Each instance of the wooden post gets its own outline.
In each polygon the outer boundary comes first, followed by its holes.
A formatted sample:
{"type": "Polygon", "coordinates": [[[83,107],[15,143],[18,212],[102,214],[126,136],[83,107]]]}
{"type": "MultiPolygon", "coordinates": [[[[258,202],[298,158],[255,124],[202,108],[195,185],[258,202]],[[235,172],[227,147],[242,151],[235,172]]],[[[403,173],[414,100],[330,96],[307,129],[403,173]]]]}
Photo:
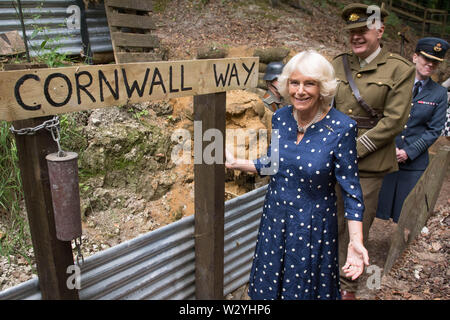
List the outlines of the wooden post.
{"type": "MultiPolygon", "coordinates": [[[[18,153],[20,171],[28,219],[32,240],[42,298],[47,300],[79,300],[78,291],[74,289],[70,290],[67,286],[67,278],[71,275],[66,273],[67,267],[74,264],[71,241],[61,241],[56,238],[56,233],[47,164],[45,156],[58,151],[56,143],[52,138],[50,132],[43,128],[33,135],[15,135],[16,144],[18,153]]],[[[51,116],[22,120],[12,122],[15,129],[30,128],[35,127],[52,118],[51,116]]],[[[13,66],[5,65],[5,70],[18,70],[13,66]]]]}
{"type": "Polygon", "coordinates": [[[81,0],[76,0],[76,3],[80,9],[80,32],[82,41],[83,53],[85,57],[86,57],[85,62],[89,64],[92,64],[92,53],[90,41],[86,16],[86,12],[85,3],[81,0]]]}
{"type": "Polygon", "coordinates": [[[427,8],[426,10],[425,8],[424,13],[422,28],[422,37],[426,36],[425,35],[425,28],[427,16],[427,8]]]}
{"type": "MultiPolygon", "coordinates": [[[[15,135],[19,159],[19,164],[33,246],[36,261],[40,287],[43,299],[78,299],[78,290],[68,288],[66,282],[69,275],[66,273],[67,267],[74,264],[71,245],[70,241],[61,241],[56,238],[56,234],[48,172],[45,156],[50,153],[57,152],[57,147],[50,134],[46,129],[37,131],[35,135],[15,135]]],[[[52,118],[52,116],[32,119],[15,121],[13,125],[16,130],[27,127],[35,127],[52,118]]]]}
{"type": "MultiPolygon", "coordinates": [[[[201,164],[194,164],[195,204],[195,248],[196,264],[195,275],[196,299],[223,299],[224,265],[224,218],[225,172],[224,161],[219,164],[205,164],[203,159],[201,164]]],[[[223,151],[225,144],[225,126],[226,92],[194,96],[194,121],[200,121],[202,127],[200,139],[206,130],[213,128],[217,129],[222,133],[223,141],[223,151]]],[[[207,145],[214,142],[200,140],[193,143],[202,143],[201,154],[207,145]]]]}
{"type": "Polygon", "coordinates": [[[443,26],[441,30],[441,39],[442,37],[443,39],[446,32],[446,28],[448,13],[444,13],[443,15],[444,19],[443,26]]]}
{"type": "Polygon", "coordinates": [[[450,146],[443,146],[435,156],[431,160],[429,165],[413,189],[404,201],[397,227],[393,234],[390,247],[384,268],[384,274],[387,274],[405,249],[416,237],[420,232],[433,210],[436,202],[450,163],[450,146]]]}

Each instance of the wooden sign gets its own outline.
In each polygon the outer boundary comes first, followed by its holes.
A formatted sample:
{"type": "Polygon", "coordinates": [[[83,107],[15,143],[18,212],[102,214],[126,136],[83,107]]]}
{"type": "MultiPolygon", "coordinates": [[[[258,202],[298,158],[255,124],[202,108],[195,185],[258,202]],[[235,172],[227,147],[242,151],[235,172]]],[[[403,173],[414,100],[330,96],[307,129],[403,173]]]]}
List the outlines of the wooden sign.
{"type": "Polygon", "coordinates": [[[256,87],[258,79],[258,58],[254,57],[241,58],[156,62],[73,67],[0,72],[0,120],[12,121],[31,118],[119,105],[186,96],[198,95],[252,87],[256,87]]]}

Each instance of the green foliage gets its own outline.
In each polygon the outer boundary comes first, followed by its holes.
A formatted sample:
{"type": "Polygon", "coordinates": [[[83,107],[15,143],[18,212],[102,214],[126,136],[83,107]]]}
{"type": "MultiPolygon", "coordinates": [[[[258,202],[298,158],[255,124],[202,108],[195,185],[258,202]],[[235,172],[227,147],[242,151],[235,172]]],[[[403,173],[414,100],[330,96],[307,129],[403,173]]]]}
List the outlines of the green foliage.
{"type": "MultiPolygon", "coordinates": [[[[38,12],[31,15],[32,20],[31,25],[33,31],[28,40],[30,50],[35,52],[36,56],[33,58],[34,62],[47,64],[51,68],[63,66],[72,60],[66,53],[61,52],[61,45],[57,44],[65,37],[51,35],[49,27],[37,23],[41,16],[38,12]],[[40,43],[37,45],[32,45],[31,40],[35,40],[40,43]],[[43,40],[38,40],[40,38],[43,40]]],[[[41,10],[44,6],[42,1],[35,9],[41,10]]],[[[16,8],[16,13],[18,19],[19,17],[19,13],[17,5],[16,8]]],[[[64,28],[68,27],[64,24],[61,24],[60,27],[64,28]]]]}
{"type": "Polygon", "coordinates": [[[390,13],[387,17],[385,21],[386,26],[390,26],[395,27],[403,25],[401,19],[394,13],[396,12],[390,12],[390,13]]]}
{"type": "Polygon", "coordinates": [[[64,114],[59,116],[61,130],[60,131],[61,146],[63,150],[76,152],[79,153],[83,152],[88,146],[87,138],[83,133],[81,127],[78,122],[84,116],[86,112],[82,111],[83,112],[76,113],[64,114]]]}
{"type": "Polygon", "coordinates": [[[169,0],[154,0],[153,3],[153,8],[154,12],[159,13],[164,12],[168,4],[169,0]]]}
{"type": "Polygon", "coordinates": [[[20,204],[23,199],[23,194],[19,168],[17,150],[13,134],[9,130],[10,124],[5,121],[0,121],[0,215],[0,219],[2,227],[0,239],[0,255],[4,256],[21,255],[31,264],[30,258],[27,251],[31,248],[31,238],[28,223],[25,216],[21,211],[20,204]]]}

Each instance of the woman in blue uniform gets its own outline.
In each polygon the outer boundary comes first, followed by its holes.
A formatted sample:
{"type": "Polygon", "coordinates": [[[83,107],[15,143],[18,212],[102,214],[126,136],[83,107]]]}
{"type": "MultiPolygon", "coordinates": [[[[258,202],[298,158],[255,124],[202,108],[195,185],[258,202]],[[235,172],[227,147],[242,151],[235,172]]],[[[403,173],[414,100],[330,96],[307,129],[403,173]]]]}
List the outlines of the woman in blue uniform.
{"type": "Polygon", "coordinates": [[[445,40],[429,37],[420,39],[417,44],[413,59],[416,66],[416,75],[413,90],[412,106],[409,119],[403,131],[395,138],[397,159],[399,166],[399,170],[385,176],[380,192],[376,217],[387,220],[392,218],[394,222],[398,222],[404,201],[427,167],[429,162],[428,149],[440,135],[444,127],[447,105],[447,90],[432,80],[431,75],[436,71],[439,64],[443,60],[449,45],[445,40]]]}
{"type": "Polygon", "coordinates": [[[291,103],[276,111],[272,118],[272,139],[267,155],[255,160],[236,159],[226,150],[226,167],[271,176],[265,200],[249,283],[249,296],[253,299],[340,299],[337,230],[337,217],[335,185],[338,181],[345,196],[345,210],[351,237],[346,264],[342,267],[347,276],[355,280],[369,262],[367,251],[363,245],[361,220],[364,208],[358,174],[356,146],[356,122],[329,105],[336,88],[333,66],[323,57],[313,50],[296,54],[285,66],[279,80],[279,89],[285,100],[291,103]]]}

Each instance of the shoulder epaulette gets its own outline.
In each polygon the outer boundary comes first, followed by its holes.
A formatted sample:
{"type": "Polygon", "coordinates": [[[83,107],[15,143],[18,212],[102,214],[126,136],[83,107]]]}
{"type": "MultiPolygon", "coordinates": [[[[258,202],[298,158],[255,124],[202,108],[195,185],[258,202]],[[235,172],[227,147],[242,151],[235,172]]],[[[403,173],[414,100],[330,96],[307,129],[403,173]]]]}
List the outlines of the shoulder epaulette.
{"type": "Polygon", "coordinates": [[[345,54],[350,55],[353,53],[351,52],[341,52],[341,53],[337,55],[332,59],[334,60],[341,56],[345,54]]]}
{"type": "Polygon", "coordinates": [[[413,63],[408,60],[400,55],[395,53],[389,53],[387,56],[388,59],[395,59],[399,60],[403,62],[409,66],[413,66],[413,63]]]}

